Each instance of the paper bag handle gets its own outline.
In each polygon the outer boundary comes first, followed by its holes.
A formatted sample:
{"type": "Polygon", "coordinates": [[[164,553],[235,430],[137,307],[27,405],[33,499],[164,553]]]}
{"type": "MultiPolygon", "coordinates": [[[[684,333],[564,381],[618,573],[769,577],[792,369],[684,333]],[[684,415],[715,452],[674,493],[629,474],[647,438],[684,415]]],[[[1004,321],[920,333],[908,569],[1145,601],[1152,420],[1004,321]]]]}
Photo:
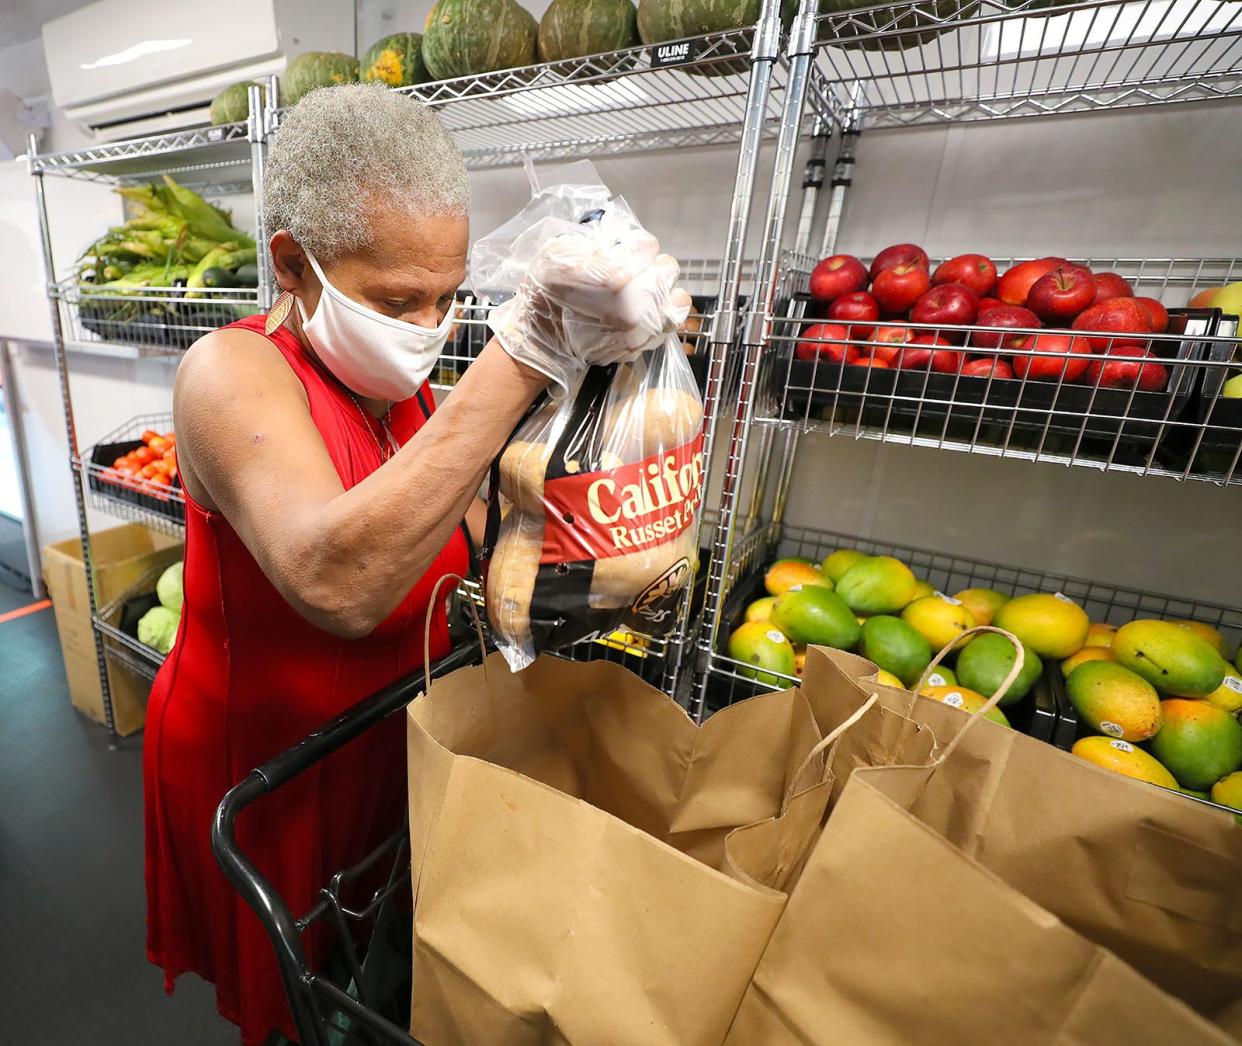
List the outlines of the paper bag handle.
{"type": "Polygon", "coordinates": [[[820,756],[829,746],[860,720],[865,713],[879,701],[878,693],[873,692],[867,701],[817,743],[808,753],[793,775],[783,798],[781,810],[783,814],[797,791],[802,778],[816,757],[820,756]]]}
{"type": "MultiPolygon", "coordinates": [[[[423,643],[425,692],[429,691],[431,683],[430,635],[433,617],[440,591],[445,581],[452,579],[459,584],[465,580],[460,575],[453,573],[446,573],[437,580],[433,588],[425,617],[423,643]]],[[[472,600],[467,600],[480,646],[484,675],[486,679],[486,664],[487,656],[485,636],[477,608],[472,600]]]]}
{"type": "Polygon", "coordinates": [[[969,720],[930,765],[937,766],[944,762],[978,720],[1002,701],[1020,674],[1024,664],[1025,650],[1020,640],[1010,632],[993,626],[977,626],[964,632],[940,650],[932,660],[918,681],[916,691],[911,694],[908,712],[912,712],[920,690],[926,685],[927,678],[939,665],[945,656],[965,638],[989,632],[1003,636],[1014,646],[1016,653],[1015,661],[1010,670],[994,693],[978,711],[971,714],[969,720]]]}

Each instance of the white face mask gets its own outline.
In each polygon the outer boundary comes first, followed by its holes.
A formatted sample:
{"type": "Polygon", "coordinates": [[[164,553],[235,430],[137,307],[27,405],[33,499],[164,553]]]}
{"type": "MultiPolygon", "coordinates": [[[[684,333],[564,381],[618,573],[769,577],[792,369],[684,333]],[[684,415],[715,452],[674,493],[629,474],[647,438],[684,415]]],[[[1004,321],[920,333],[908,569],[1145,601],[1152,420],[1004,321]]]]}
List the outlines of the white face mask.
{"type": "Polygon", "coordinates": [[[437,328],[427,328],[383,315],[344,295],[328,281],[315,258],[307,250],[306,255],[323,288],[314,315],[307,319],[301,300],[297,302],[303,329],[311,346],[325,367],[346,387],[362,397],[394,401],[409,399],[430,375],[451,331],[455,309],[451,307],[437,328]]]}

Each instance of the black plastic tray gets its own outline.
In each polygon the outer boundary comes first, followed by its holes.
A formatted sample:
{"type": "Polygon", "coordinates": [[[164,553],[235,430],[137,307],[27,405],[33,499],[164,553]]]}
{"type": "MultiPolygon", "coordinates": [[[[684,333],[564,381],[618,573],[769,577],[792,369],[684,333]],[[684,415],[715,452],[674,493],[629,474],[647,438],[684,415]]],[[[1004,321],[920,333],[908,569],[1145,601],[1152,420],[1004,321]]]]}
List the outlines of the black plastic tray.
{"type": "MultiPolygon", "coordinates": [[[[179,523],[185,523],[185,507],[183,500],[157,496],[127,487],[118,482],[112,482],[91,470],[88,474],[88,482],[91,490],[114,500],[130,503],[179,523]]],[[[115,460],[143,445],[142,439],[134,439],[118,442],[97,444],[91,449],[90,463],[102,469],[110,468],[115,460]]],[[[179,491],[181,487],[179,477],[173,480],[173,489],[179,491]]]]}
{"type": "Polygon", "coordinates": [[[176,301],[148,303],[145,311],[134,311],[132,317],[118,320],[119,315],[130,315],[121,311],[128,303],[115,299],[99,301],[84,297],[78,307],[78,318],[82,327],[109,342],[185,350],[211,330],[224,326],[257,310],[259,306],[233,306],[207,301],[193,303],[176,301]]]}
{"type": "MultiPolygon", "coordinates": [[[[957,428],[969,437],[980,424],[1067,435],[1146,441],[1148,445],[1160,437],[1166,423],[1180,419],[1190,402],[1193,376],[1188,367],[1173,365],[1166,389],[1159,392],[1094,388],[1089,386],[1016,379],[990,379],[914,370],[887,370],[835,363],[785,358],[773,361],[770,379],[779,403],[783,397],[785,418],[796,418],[834,408],[861,411],[861,424],[871,427],[889,427],[895,422],[933,426],[951,436],[957,428]]],[[[1170,310],[1170,333],[1153,341],[1153,352],[1171,361],[1200,359],[1205,349],[1193,336],[1207,333],[1215,309],[1170,310]],[[1189,328],[1194,333],[1175,341],[1189,328]]]]}
{"type": "MultiPolygon", "coordinates": [[[[1242,399],[1227,399],[1220,397],[1220,391],[1231,372],[1225,369],[1212,368],[1205,370],[1201,384],[1197,391],[1196,418],[1204,426],[1200,447],[1234,453],[1242,441],[1242,399]]],[[[1236,335],[1239,329],[1239,317],[1221,314],[1219,310],[1213,310],[1217,315],[1217,322],[1212,332],[1225,337],[1236,335]]],[[[1215,343],[1208,358],[1226,361],[1237,354],[1231,345],[1215,343]]],[[[1242,361],[1238,369],[1242,372],[1242,361]]]]}

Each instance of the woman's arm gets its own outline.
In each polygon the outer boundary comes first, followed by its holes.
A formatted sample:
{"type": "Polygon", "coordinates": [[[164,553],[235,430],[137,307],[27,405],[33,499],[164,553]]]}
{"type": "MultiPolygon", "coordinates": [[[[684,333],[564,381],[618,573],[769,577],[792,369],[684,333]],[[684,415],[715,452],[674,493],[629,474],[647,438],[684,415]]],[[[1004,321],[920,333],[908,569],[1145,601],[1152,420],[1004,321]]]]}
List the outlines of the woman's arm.
{"type": "Polygon", "coordinates": [[[188,351],[177,374],[174,403],[180,473],[187,490],[203,507],[223,513],[282,596],[305,618],[333,634],[364,637],[395,609],[465,517],[489,466],[532,401],[547,384],[545,376],[513,360],[493,339],[432,417],[396,455],[354,488],[345,491],[310,415],[304,387],[269,340],[254,332],[232,329],[209,334],[188,351]]]}

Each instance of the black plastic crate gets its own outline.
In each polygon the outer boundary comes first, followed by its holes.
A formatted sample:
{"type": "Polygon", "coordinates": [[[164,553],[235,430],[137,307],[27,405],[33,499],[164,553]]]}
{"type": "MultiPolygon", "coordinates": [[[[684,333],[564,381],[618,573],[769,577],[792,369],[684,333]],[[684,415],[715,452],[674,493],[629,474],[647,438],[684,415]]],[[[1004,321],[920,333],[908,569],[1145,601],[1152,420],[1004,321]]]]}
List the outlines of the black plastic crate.
{"type": "Polygon", "coordinates": [[[233,305],[210,301],[182,301],[171,298],[167,301],[142,301],[128,302],[117,297],[93,299],[85,294],[77,309],[80,326],[108,342],[182,350],[187,349],[205,334],[258,311],[258,305],[233,305]]]}
{"type": "MultiPolygon", "coordinates": [[[[1220,396],[1223,385],[1233,372],[1226,368],[1205,368],[1202,381],[1196,390],[1195,416],[1203,427],[1200,448],[1225,451],[1228,456],[1236,453],[1242,441],[1242,399],[1227,399],[1220,396]]],[[[1212,343],[1208,358],[1223,362],[1238,357],[1238,372],[1242,374],[1242,355],[1234,344],[1226,342],[1212,343]]],[[[1226,338],[1236,335],[1239,330],[1239,317],[1221,314],[1219,310],[1213,310],[1217,315],[1217,322],[1212,332],[1226,338]]]]}
{"type": "Polygon", "coordinates": [[[180,477],[174,478],[172,490],[176,492],[176,496],[160,494],[147,490],[140,490],[124,485],[119,478],[112,479],[101,470],[110,470],[115,460],[143,445],[141,438],[122,441],[96,444],[91,450],[88,471],[88,482],[90,489],[111,499],[129,503],[178,523],[185,524],[185,504],[181,495],[180,477]]]}
{"type": "MultiPolygon", "coordinates": [[[[1201,359],[1206,349],[1194,336],[1208,334],[1216,309],[1170,310],[1169,333],[1152,337],[1152,351],[1171,363],[1168,384],[1161,392],[1096,388],[1086,385],[1018,379],[992,379],[920,370],[875,369],[850,364],[782,358],[774,360],[769,374],[785,417],[794,419],[836,410],[836,420],[842,420],[842,411],[851,411],[866,428],[914,427],[918,434],[988,438],[988,426],[1074,438],[1123,439],[1132,450],[1137,440],[1149,446],[1186,413],[1191,397],[1195,369],[1176,363],[1201,359]]],[[[978,350],[977,355],[990,356],[993,350],[978,350]]]]}

